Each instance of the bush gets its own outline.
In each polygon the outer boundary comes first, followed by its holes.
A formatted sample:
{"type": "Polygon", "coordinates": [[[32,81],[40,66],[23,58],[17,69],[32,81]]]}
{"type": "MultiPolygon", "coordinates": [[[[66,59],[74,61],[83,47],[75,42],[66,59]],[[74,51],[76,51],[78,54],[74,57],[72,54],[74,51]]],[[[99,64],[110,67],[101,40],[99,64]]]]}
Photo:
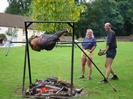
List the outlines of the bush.
{"type": "Polygon", "coordinates": [[[8,40],[7,39],[5,34],[0,34],[0,44],[2,44],[4,40],[8,40]]]}

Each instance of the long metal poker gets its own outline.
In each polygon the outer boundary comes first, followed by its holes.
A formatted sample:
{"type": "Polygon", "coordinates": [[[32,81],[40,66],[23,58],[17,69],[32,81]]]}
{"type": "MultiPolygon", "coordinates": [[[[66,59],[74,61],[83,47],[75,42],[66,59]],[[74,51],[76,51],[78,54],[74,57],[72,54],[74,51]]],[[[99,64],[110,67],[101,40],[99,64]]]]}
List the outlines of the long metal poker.
{"type": "Polygon", "coordinates": [[[78,44],[77,42],[74,42],[78,47],[87,57],[92,63],[100,73],[104,78],[106,80],[107,80],[109,85],[110,85],[115,92],[117,92],[117,91],[114,87],[113,85],[112,87],[112,85],[106,78],[99,68],[98,67],[91,59],[84,51],[78,44]]]}

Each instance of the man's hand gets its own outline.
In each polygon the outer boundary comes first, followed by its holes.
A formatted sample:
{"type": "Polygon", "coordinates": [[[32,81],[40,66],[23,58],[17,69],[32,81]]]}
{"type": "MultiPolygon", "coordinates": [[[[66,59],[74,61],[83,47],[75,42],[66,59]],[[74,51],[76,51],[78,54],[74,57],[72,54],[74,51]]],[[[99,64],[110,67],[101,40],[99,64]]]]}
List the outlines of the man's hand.
{"type": "Polygon", "coordinates": [[[98,53],[99,56],[105,55],[106,54],[106,50],[104,50],[100,49],[98,53]]]}

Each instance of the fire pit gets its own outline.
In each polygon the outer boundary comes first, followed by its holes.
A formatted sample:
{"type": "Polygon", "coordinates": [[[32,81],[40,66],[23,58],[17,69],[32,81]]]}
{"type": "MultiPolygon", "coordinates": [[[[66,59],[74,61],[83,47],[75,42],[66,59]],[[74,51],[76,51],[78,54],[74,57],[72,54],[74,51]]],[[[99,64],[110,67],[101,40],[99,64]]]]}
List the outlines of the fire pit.
{"type": "Polygon", "coordinates": [[[83,89],[79,89],[74,87],[71,87],[71,84],[65,81],[59,80],[57,79],[59,78],[53,77],[52,78],[48,78],[45,80],[36,80],[34,84],[30,85],[28,89],[26,90],[25,95],[25,96],[31,98],[29,97],[34,98],[50,98],[61,99],[65,99],[75,96],[80,95],[83,89]]]}

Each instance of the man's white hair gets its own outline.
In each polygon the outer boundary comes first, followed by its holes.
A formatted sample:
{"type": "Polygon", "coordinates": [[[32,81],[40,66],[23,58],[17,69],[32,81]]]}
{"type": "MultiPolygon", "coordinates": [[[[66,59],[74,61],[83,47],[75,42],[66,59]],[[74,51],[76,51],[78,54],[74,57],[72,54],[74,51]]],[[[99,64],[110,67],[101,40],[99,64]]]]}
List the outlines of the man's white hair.
{"type": "Polygon", "coordinates": [[[107,26],[112,27],[111,23],[107,22],[106,24],[105,22],[105,26],[107,26]]]}

